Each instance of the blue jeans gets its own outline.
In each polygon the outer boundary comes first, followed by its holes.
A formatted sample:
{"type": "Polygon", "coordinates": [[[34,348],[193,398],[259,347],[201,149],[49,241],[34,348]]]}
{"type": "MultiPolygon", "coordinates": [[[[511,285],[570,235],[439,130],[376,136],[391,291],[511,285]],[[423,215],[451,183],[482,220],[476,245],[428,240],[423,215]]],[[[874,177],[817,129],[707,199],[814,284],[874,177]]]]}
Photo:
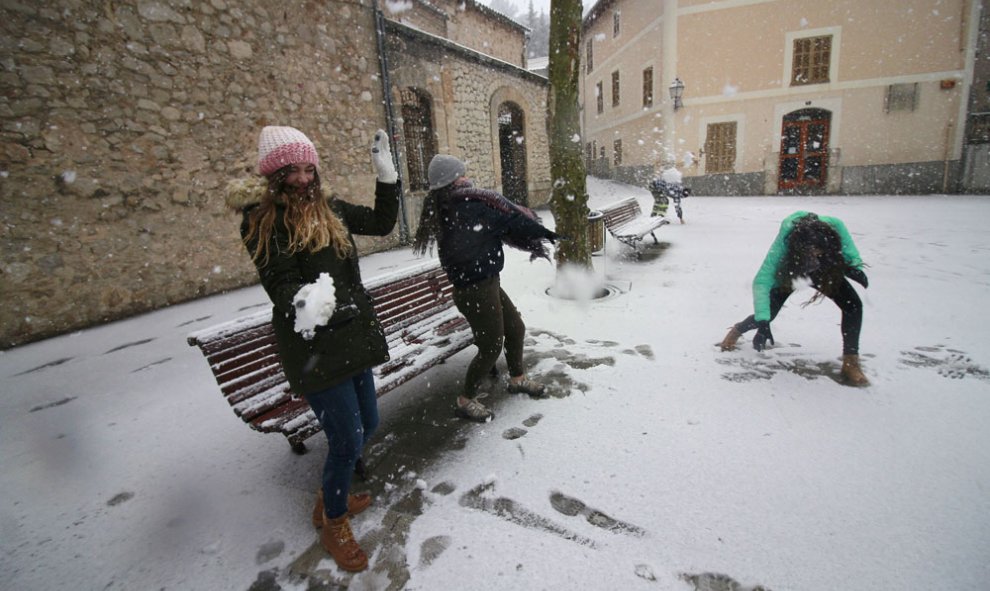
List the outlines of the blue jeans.
{"type": "Polygon", "coordinates": [[[347,513],[347,503],[355,462],[360,458],[364,444],[371,438],[379,423],[376,390],[370,368],[323,391],[305,396],[321,424],[329,444],[329,451],[325,462],[322,481],[324,509],[328,518],[337,518],[347,513]]]}

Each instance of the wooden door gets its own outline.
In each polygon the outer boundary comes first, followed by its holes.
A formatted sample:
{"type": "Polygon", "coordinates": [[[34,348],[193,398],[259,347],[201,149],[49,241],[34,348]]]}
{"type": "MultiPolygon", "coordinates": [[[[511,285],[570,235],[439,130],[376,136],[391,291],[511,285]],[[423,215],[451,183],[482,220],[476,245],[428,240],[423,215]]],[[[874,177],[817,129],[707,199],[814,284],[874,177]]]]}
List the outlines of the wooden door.
{"type": "Polygon", "coordinates": [[[805,109],[785,116],[781,137],[779,176],[779,190],[784,191],[798,191],[823,187],[826,183],[829,151],[830,112],[819,109],[805,109]]]}

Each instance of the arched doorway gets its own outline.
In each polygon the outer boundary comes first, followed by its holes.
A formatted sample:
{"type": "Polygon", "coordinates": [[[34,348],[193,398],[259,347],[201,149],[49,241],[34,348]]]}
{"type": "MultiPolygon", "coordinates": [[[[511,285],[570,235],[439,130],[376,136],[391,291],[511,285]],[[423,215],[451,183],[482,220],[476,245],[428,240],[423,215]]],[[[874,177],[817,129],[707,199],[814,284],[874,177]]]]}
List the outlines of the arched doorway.
{"type": "Polygon", "coordinates": [[[793,192],[800,192],[822,188],[826,184],[829,153],[829,144],[831,113],[823,109],[803,109],[788,114],[784,116],[782,129],[778,187],[780,191],[793,192]]]}
{"type": "Polygon", "coordinates": [[[498,127],[502,187],[504,195],[512,201],[522,205],[528,205],[528,196],[526,162],[526,151],[524,129],[524,115],[522,109],[516,104],[512,102],[505,102],[499,106],[497,119],[498,127]]]}

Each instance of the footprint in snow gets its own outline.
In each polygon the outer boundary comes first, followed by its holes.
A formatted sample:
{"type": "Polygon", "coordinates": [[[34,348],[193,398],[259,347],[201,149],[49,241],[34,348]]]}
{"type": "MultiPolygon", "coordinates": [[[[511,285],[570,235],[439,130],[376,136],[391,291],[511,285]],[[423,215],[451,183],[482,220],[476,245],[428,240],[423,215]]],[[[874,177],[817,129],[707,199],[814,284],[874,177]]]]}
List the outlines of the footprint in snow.
{"type": "Polygon", "coordinates": [[[934,369],[940,376],[951,379],[975,378],[985,381],[990,381],[990,371],[973,361],[965,352],[955,349],[948,348],[942,345],[934,346],[920,346],[910,351],[902,351],[900,363],[910,367],[928,369],[934,369]]]}
{"type": "Polygon", "coordinates": [[[705,572],[707,573],[693,574],[684,573],[679,576],[683,580],[694,586],[694,591],[770,591],[770,589],[762,585],[758,585],[754,587],[744,586],[731,577],[723,574],[705,572]]]}
{"type": "Polygon", "coordinates": [[[564,494],[558,491],[553,491],[550,497],[551,506],[560,513],[571,517],[581,515],[592,525],[612,532],[641,537],[646,535],[646,530],[638,526],[615,519],[596,509],[588,507],[582,500],[564,494]]]}

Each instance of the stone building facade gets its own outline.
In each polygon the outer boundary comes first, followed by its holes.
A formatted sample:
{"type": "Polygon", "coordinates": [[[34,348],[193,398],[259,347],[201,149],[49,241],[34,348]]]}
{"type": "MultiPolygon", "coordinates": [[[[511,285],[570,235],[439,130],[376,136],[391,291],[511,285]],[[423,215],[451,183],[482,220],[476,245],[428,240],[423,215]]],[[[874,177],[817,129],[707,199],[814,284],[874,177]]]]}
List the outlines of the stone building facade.
{"type": "Polygon", "coordinates": [[[527,29],[498,12],[478,2],[459,0],[411,0],[407,3],[386,3],[383,10],[388,19],[473,50],[478,53],[521,67],[525,65],[525,46],[527,39],[527,29]]]}
{"type": "Polygon", "coordinates": [[[412,123],[407,116],[399,119],[404,130],[399,149],[406,167],[407,202],[412,225],[417,221],[423,198],[426,194],[425,165],[433,153],[449,153],[466,161],[469,176],[480,186],[497,188],[515,201],[534,207],[547,204],[550,197],[550,169],[546,120],[546,79],[448,41],[396,23],[388,23],[390,84],[396,104],[407,106],[411,96],[430,106],[431,120],[424,124],[431,126],[435,147],[420,159],[420,171],[411,170],[418,159],[409,155],[417,149],[410,145],[413,133],[405,128],[412,123]]]}
{"type": "MultiPolygon", "coordinates": [[[[390,129],[401,148],[405,145],[400,104],[390,111],[388,97],[402,98],[398,86],[386,94],[380,48],[386,28],[373,0],[333,1],[291,0],[275,5],[254,0],[124,0],[108,3],[92,0],[60,0],[49,3],[5,2],[0,9],[0,243],[5,254],[0,267],[0,349],[256,282],[258,277],[239,240],[239,217],[223,206],[223,188],[229,180],[254,173],[257,135],[262,125],[290,125],[305,131],[318,147],[323,181],[345,200],[371,204],[374,176],[367,151],[376,128],[390,129]]],[[[435,144],[477,162],[491,162],[499,144],[492,141],[488,110],[502,85],[485,79],[488,72],[512,72],[514,63],[483,56],[465,60],[454,78],[441,74],[448,88],[434,96],[432,107],[445,115],[435,144]],[[488,132],[484,138],[472,139],[476,128],[488,132]],[[484,60],[506,65],[492,70],[484,60]]],[[[394,247],[410,232],[406,225],[385,239],[358,239],[361,252],[394,247]]],[[[456,18],[491,20],[490,32],[504,31],[506,23],[481,10],[459,12],[456,18]]],[[[546,82],[518,70],[534,89],[529,102],[537,110],[546,82]]],[[[478,178],[500,188],[497,166],[478,167],[478,178]]],[[[432,80],[411,81],[407,72],[395,76],[417,87],[428,87],[432,80]]],[[[545,132],[529,146],[546,151],[545,132]]],[[[538,189],[549,185],[546,178],[526,183],[538,189]]],[[[542,173],[541,156],[529,170],[542,173]]],[[[425,36],[431,44],[443,44],[442,37],[425,36]]]]}

